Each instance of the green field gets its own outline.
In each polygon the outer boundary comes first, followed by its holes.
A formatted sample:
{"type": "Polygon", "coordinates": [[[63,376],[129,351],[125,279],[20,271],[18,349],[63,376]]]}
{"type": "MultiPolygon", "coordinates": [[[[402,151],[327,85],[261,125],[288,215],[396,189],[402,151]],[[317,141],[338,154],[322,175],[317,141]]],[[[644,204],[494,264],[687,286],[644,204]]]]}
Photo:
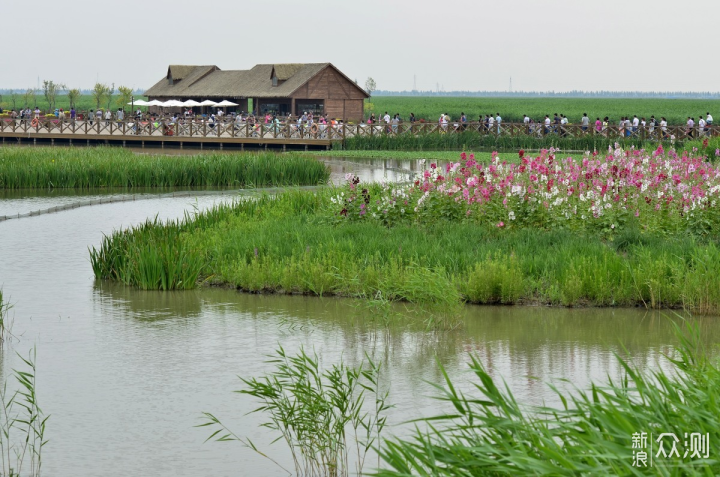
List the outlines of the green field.
{"type": "Polygon", "coordinates": [[[477,121],[480,115],[499,113],[505,122],[521,122],[524,113],[536,121],[544,119],[546,114],[552,118],[554,113],[565,114],[572,124],[579,124],[583,113],[587,113],[593,122],[598,117],[602,118],[608,116],[612,124],[619,122],[620,116],[657,117],[666,117],[670,125],[678,125],[685,124],[688,116],[694,117],[697,122],[699,115],[709,112],[720,119],[720,100],[666,99],[562,98],[494,98],[472,97],[422,97],[374,96],[368,102],[373,105],[372,111],[378,116],[386,111],[391,115],[399,113],[402,119],[407,120],[412,112],[417,117],[436,122],[441,113],[448,113],[452,119],[458,119],[463,111],[470,121],[477,121]]]}
{"type": "MultiPolygon", "coordinates": [[[[25,98],[24,92],[19,92],[15,99],[15,105],[13,103],[11,95],[6,93],[1,95],[0,102],[0,106],[3,110],[20,109],[27,106],[33,109],[36,105],[44,112],[49,112],[48,103],[40,90],[33,99],[32,97],[25,98]]],[[[91,95],[81,95],[77,103],[77,111],[85,111],[91,109],[96,109],[96,103],[91,95]]],[[[56,97],[56,107],[65,110],[70,110],[70,105],[67,95],[63,94],[56,97]]],[[[118,102],[119,95],[113,95],[110,104],[110,109],[115,109],[121,106],[118,102]]],[[[105,99],[101,105],[101,108],[107,108],[109,102],[105,99]]],[[[134,95],[135,100],[143,99],[147,100],[146,96],[134,95]]],[[[131,105],[126,105],[125,109],[130,111],[131,105]]]]}

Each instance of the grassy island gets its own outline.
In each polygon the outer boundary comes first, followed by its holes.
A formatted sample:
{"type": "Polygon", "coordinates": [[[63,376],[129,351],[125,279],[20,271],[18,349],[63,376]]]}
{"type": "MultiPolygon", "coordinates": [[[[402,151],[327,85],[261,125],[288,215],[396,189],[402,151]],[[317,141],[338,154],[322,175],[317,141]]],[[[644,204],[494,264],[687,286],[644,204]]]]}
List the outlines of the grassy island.
{"type": "Polygon", "coordinates": [[[556,157],[553,151],[544,151],[536,157],[521,157],[514,165],[496,158],[484,164],[467,155],[441,170],[432,163],[411,185],[363,184],[350,173],[346,185],[313,192],[296,191],[239,202],[166,223],[151,222],[107,236],[101,247],[90,252],[96,276],[150,289],[192,288],[201,283],[221,284],[253,292],[276,292],[371,297],[426,303],[478,303],[664,307],[688,309],[700,313],[717,313],[720,305],[720,211],[715,204],[720,190],[720,172],[703,157],[658,150],[653,152],[616,150],[606,154],[577,159],[556,157]]]}

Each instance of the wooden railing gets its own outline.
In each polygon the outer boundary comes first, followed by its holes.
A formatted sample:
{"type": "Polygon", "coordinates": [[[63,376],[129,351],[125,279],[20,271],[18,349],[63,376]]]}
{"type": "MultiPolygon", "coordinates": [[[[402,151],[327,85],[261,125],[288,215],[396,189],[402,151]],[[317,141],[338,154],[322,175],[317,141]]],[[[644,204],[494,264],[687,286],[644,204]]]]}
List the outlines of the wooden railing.
{"type": "Polygon", "coordinates": [[[161,120],[151,121],[119,120],[65,120],[40,118],[37,122],[32,120],[0,119],[0,132],[17,136],[62,135],[71,137],[75,135],[149,138],[156,137],[278,140],[329,141],[343,141],[348,138],[359,137],[475,133],[482,135],[502,137],[567,138],[581,138],[586,137],[647,140],[660,139],[684,141],[691,139],[720,135],[720,126],[710,126],[689,128],[685,126],[640,126],[636,128],[613,125],[598,129],[594,126],[542,124],[503,123],[489,127],[481,123],[451,123],[443,125],[433,123],[363,124],[300,124],[293,122],[272,124],[226,121],[210,122],[198,120],[183,120],[176,122],[161,120]]]}

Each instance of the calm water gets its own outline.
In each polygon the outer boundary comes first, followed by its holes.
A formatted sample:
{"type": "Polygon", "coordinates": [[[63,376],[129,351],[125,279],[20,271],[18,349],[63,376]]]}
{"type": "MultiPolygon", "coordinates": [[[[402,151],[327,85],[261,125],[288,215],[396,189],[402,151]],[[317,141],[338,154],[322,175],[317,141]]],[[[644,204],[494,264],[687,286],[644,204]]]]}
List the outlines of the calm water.
{"type": "MultiPolygon", "coordinates": [[[[441,381],[435,360],[439,359],[462,388],[470,390],[467,353],[478,354],[494,377],[506,380],[522,403],[556,402],[544,382],[563,377],[580,386],[620,374],[613,353],[627,348],[636,364],[653,367],[675,342],[666,317],[637,310],[564,309],[493,307],[467,307],[463,330],[450,333],[428,333],[410,322],[397,322],[387,329],[378,326],[357,301],[328,298],[247,295],[219,288],[167,293],[142,291],[94,280],[88,258],[88,246],[99,245],[104,233],[144,221],[147,217],[174,218],[189,210],[232,199],[227,195],[204,194],[197,197],[167,198],[106,204],[0,223],[0,285],[13,304],[15,340],[4,346],[0,368],[6,373],[20,364],[14,353],[24,354],[37,345],[39,398],[44,411],[50,415],[43,458],[44,474],[53,476],[142,475],[174,476],[223,475],[284,475],[275,465],[235,443],[205,443],[208,430],[194,428],[202,411],[214,412],[237,432],[265,448],[272,437],[258,427],[259,416],[245,414],[255,406],[252,400],[232,392],[241,387],[236,375],[257,376],[270,369],[263,358],[280,344],[292,352],[302,346],[315,349],[326,365],[342,359],[355,364],[367,353],[385,365],[384,383],[391,386],[391,433],[407,433],[402,421],[440,411],[428,383],[441,381]]],[[[56,195],[6,196],[0,199],[0,207],[10,213],[36,199],[47,206],[83,198],[56,195]]],[[[332,160],[334,178],[353,170],[377,180],[379,165],[365,162],[361,165],[332,160]]],[[[718,342],[720,328],[715,319],[703,319],[702,324],[707,340],[718,342]]],[[[292,465],[281,444],[265,449],[285,465],[292,465]]],[[[402,164],[385,168],[393,178],[402,178],[402,164]]]]}

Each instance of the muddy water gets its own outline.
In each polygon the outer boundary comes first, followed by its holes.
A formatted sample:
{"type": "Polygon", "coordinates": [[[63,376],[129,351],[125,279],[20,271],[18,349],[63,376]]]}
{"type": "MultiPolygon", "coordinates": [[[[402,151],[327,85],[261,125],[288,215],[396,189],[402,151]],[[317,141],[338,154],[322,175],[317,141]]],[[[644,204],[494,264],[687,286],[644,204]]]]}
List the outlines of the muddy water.
{"type": "MultiPolygon", "coordinates": [[[[231,391],[241,388],[236,375],[257,376],[270,369],[262,357],[281,343],[290,352],[303,346],[315,349],[326,365],[341,359],[356,364],[367,352],[385,366],[384,385],[389,386],[392,405],[389,433],[403,434],[408,428],[401,422],[440,410],[427,381],[440,382],[441,376],[435,363],[437,358],[462,388],[469,390],[468,353],[477,353],[493,376],[506,380],[522,403],[555,402],[554,395],[542,382],[564,378],[583,388],[590,380],[620,375],[613,353],[626,349],[636,364],[655,367],[661,354],[670,350],[675,341],[667,317],[638,310],[620,310],[489,307],[467,307],[462,330],[449,333],[429,333],[411,319],[397,319],[385,327],[357,301],[325,298],[245,295],[221,288],[167,293],[142,291],[93,280],[87,248],[100,243],[103,233],[144,221],[147,217],[174,218],[193,208],[202,209],[232,197],[205,193],[197,197],[161,198],[99,205],[0,223],[0,285],[14,306],[12,330],[16,338],[4,345],[0,367],[5,375],[20,364],[14,353],[26,354],[33,346],[37,346],[39,399],[44,411],[50,415],[43,458],[43,474],[57,476],[140,475],[283,475],[275,465],[239,445],[203,443],[209,432],[196,428],[201,411],[210,411],[223,419],[239,434],[249,437],[287,467],[293,465],[280,443],[267,448],[272,436],[259,427],[260,417],[245,414],[255,407],[253,401],[231,391]]],[[[57,197],[5,196],[0,205],[11,212],[36,199],[55,206],[57,197]]],[[[334,177],[353,170],[377,179],[377,165],[360,166],[333,160],[334,177]]],[[[715,343],[720,337],[720,327],[714,318],[705,318],[701,324],[706,338],[715,343]]]]}

